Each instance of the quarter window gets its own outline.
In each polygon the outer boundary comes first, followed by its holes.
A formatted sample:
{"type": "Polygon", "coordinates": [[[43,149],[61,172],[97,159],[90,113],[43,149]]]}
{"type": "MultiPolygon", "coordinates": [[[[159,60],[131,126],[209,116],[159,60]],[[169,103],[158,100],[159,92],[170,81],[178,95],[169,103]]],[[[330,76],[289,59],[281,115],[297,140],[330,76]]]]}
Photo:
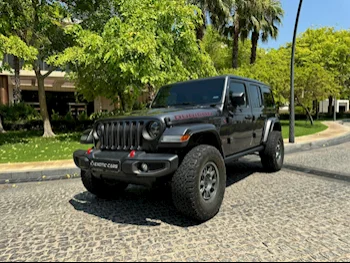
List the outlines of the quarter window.
{"type": "Polygon", "coordinates": [[[272,93],[269,89],[265,88],[264,87],[263,92],[264,106],[268,109],[276,108],[275,107],[274,99],[272,93]]]}

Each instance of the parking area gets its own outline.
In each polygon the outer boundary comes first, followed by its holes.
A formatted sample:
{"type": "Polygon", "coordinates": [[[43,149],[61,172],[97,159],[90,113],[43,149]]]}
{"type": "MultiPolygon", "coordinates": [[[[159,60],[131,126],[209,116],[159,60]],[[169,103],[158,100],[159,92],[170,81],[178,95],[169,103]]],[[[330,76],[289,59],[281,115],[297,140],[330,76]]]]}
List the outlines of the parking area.
{"type": "Polygon", "coordinates": [[[350,174],[350,143],[339,146],[286,156],[286,168],[277,174],[265,174],[257,158],[253,158],[253,162],[239,162],[228,166],[228,181],[225,198],[221,211],[214,219],[199,225],[179,215],[171,203],[169,188],[148,189],[134,186],[128,188],[125,194],[117,200],[109,201],[98,199],[86,192],[79,179],[72,180],[0,186],[0,261],[333,261],[350,261],[350,182],[344,179],[350,174]],[[344,176],[337,179],[320,175],[313,171],[323,170],[330,174],[340,174],[344,176]],[[301,166],[311,168],[303,170],[292,168],[301,166]]]}

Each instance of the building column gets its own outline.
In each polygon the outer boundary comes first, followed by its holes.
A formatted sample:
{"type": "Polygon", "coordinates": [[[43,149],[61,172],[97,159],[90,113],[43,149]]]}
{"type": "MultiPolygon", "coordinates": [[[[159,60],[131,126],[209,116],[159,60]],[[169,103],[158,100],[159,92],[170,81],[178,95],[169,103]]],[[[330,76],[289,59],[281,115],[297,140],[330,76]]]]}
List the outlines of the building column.
{"type": "Polygon", "coordinates": [[[8,105],[9,103],[9,98],[8,81],[8,77],[6,76],[0,76],[0,104],[3,104],[8,105]]]}

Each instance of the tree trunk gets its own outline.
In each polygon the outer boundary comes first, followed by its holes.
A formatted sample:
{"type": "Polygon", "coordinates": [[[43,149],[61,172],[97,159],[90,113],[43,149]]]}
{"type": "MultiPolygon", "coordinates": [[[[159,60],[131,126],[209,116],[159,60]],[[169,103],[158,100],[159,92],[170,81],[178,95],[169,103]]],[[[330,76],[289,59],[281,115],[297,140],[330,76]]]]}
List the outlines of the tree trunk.
{"type": "Polygon", "coordinates": [[[15,80],[15,86],[13,92],[14,103],[17,104],[21,101],[21,97],[20,80],[20,61],[18,57],[16,56],[14,56],[14,62],[15,80]]]}
{"type": "Polygon", "coordinates": [[[258,32],[254,30],[254,32],[252,34],[251,40],[252,44],[251,53],[250,64],[254,64],[256,62],[257,54],[257,50],[259,38],[259,32],[258,32]]]}
{"type": "Polygon", "coordinates": [[[40,72],[35,72],[37,73],[38,89],[39,99],[41,116],[42,116],[44,127],[44,132],[43,137],[54,137],[55,135],[52,130],[48,112],[47,105],[45,90],[44,85],[44,80],[43,76],[40,76],[40,72]]]}
{"type": "Polygon", "coordinates": [[[152,103],[153,99],[154,101],[155,95],[155,91],[154,86],[148,83],[147,85],[148,87],[148,103],[152,103]]]}
{"type": "Polygon", "coordinates": [[[6,132],[3,127],[2,123],[2,119],[0,115],[0,133],[5,133],[6,132]]]}
{"type": "Polygon", "coordinates": [[[312,126],[314,125],[314,121],[312,115],[310,111],[304,104],[300,102],[299,98],[296,98],[298,103],[306,112],[312,126]]]}
{"type": "Polygon", "coordinates": [[[125,111],[126,113],[126,103],[123,97],[123,94],[122,93],[118,93],[119,98],[120,102],[120,105],[124,113],[125,111]]]}
{"type": "Polygon", "coordinates": [[[329,103],[328,110],[328,114],[331,116],[333,112],[332,107],[333,107],[332,103],[333,105],[333,97],[331,96],[329,96],[329,103]]]}
{"type": "Polygon", "coordinates": [[[202,11],[202,16],[201,14],[202,18],[203,24],[197,26],[196,30],[196,34],[197,40],[203,40],[205,32],[205,27],[206,29],[205,22],[205,16],[202,11]]]}
{"type": "Polygon", "coordinates": [[[196,29],[196,34],[197,40],[203,40],[204,36],[205,26],[203,25],[199,25],[196,29]]]}
{"type": "Polygon", "coordinates": [[[232,65],[233,69],[237,69],[238,67],[238,61],[239,43],[239,22],[237,21],[236,20],[234,28],[233,41],[233,48],[232,61],[232,65]]]}

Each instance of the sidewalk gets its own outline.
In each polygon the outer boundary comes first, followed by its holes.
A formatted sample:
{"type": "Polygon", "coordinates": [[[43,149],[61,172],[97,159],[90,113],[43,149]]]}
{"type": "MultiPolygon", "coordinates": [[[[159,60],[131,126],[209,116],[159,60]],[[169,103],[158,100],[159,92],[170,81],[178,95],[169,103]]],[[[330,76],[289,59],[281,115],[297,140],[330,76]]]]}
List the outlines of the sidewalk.
{"type": "MultiPolygon", "coordinates": [[[[335,138],[339,136],[342,136],[347,133],[350,133],[350,125],[345,125],[340,122],[326,121],[321,123],[325,124],[329,128],[324,131],[311,135],[304,136],[298,137],[295,138],[295,143],[297,144],[308,143],[317,141],[324,140],[331,138],[335,138]]],[[[284,141],[286,145],[289,144],[289,140],[285,139],[284,141]]]]}
{"type": "MultiPolygon", "coordinates": [[[[61,161],[39,162],[4,164],[0,164],[0,184],[34,181],[40,181],[60,179],[65,179],[79,177],[80,172],[72,160],[65,160],[61,161]]],[[[285,151],[287,154],[330,146],[350,141],[350,123],[346,123],[328,121],[323,123],[328,126],[328,129],[322,132],[312,135],[297,137],[295,144],[290,144],[287,139],[284,140],[285,144],[285,151]]]]}
{"type": "Polygon", "coordinates": [[[344,123],[340,121],[335,122],[331,121],[326,121],[321,123],[325,124],[329,128],[324,131],[311,135],[303,136],[295,138],[295,144],[290,144],[288,139],[284,140],[286,152],[287,154],[296,152],[309,150],[335,145],[350,141],[350,123],[344,123]]]}
{"type": "Polygon", "coordinates": [[[73,161],[74,160],[63,160],[61,161],[37,162],[23,163],[0,164],[0,174],[4,172],[21,172],[34,171],[38,171],[52,169],[71,169],[76,167],[73,161]]]}
{"type": "Polygon", "coordinates": [[[54,180],[68,179],[75,178],[80,176],[80,171],[74,164],[73,160],[65,160],[61,161],[39,162],[24,163],[0,164],[0,184],[10,183],[31,182],[54,180]]]}

